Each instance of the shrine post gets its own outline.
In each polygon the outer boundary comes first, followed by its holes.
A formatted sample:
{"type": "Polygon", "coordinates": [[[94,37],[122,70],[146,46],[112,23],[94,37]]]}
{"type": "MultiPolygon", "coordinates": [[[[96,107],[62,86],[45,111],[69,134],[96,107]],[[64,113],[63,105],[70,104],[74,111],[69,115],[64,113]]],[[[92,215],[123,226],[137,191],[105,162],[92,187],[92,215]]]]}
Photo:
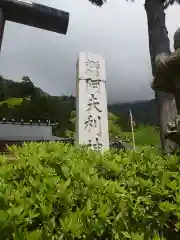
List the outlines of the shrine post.
{"type": "Polygon", "coordinates": [[[89,146],[91,149],[96,150],[103,152],[109,148],[108,118],[107,105],[106,82],[106,76],[105,61],[100,55],[96,54],[81,52],[78,59],[77,66],[77,74],[76,97],[76,144],[85,145],[89,146]]]}
{"type": "Polygon", "coordinates": [[[1,48],[5,24],[5,20],[18,23],[38,28],[54,32],[65,35],[67,32],[69,21],[69,13],[64,11],[49,7],[49,6],[42,5],[40,4],[34,3],[28,0],[0,0],[0,50],[1,48]]]}
{"type": "Polygon", "coordinates": [[[4,15],[3,10],[4,9],[0,8],[0,52],[1,50],[2,43],[4,31],[5,22],[5,18],[4,15]]]}

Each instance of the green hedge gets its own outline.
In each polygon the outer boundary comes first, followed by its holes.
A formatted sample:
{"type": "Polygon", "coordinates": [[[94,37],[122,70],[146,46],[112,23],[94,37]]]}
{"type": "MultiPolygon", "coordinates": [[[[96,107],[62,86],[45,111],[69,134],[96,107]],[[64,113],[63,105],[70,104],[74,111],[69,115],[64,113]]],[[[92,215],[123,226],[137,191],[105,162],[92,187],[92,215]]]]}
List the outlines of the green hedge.
{"type": "Polygon", "coordinates": [[[174,156],[169,159],[164,159],[159,156],[153,155],[152,149],[144,149],[138,152],[122,153],[118,155],[109,152],[104,156],[94,152],[83,149],[75,149],[67,145],[65,146],[57,143],[35,144],[26,144],[21,148],[12,150],[18,161],[8,164],[5,161],[5,157],[0,157],[1,161],[0,172],[0,239],[12,239],[21,240],[30,239],[34,240],[41,239],[46,240],[61,239],[70,240],[74,239],[101,240],[119,240],[130,239],[134,240],[159,239],[179,239],[180,229],[180,160],[174,156]]]}

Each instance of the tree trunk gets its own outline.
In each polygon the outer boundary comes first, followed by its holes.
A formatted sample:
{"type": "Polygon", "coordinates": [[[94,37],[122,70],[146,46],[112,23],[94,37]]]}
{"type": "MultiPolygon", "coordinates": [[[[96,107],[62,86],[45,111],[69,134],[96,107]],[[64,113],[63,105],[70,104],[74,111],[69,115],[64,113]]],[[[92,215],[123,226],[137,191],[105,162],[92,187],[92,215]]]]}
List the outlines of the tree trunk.
{"type": "MultiPolygon", "coordinates": [[[[1,50],[2,41],[4,32],[5,21],[4,14],[1,8],[0,9],[0,52],[1,50]]],[[[0,98],[0,102],[2,100],[4,100],[4,90],[3,92],[4,88],[4,84],[1,78],[0,83],[0,96],[1,94],[0,98]]]]}
{"type": "MultiPolygon", "coordinates": [[[[149,41],[149,48],[151,60],[152,70],[153,77],[155,74],[155,59],[158,54],[163,52],[166,53],[170,53],[170,44],[168,36],[168,32],[166,26],[165,21],[164,4],[162,0],[145,0],[145,8],[147,16],[148,25],[149,41]]],[[[176,149],[176,145],[169,140],[164,138],[164,135],[167,129],[167,125],[169,121],[173,118],[176,113],[176,108],[174,99],[173,95],[158,91],[156,91],[155,96],[157,105],[159,122],[160,132],[161,146],[164,153],[170,153],[176,149]]]]}

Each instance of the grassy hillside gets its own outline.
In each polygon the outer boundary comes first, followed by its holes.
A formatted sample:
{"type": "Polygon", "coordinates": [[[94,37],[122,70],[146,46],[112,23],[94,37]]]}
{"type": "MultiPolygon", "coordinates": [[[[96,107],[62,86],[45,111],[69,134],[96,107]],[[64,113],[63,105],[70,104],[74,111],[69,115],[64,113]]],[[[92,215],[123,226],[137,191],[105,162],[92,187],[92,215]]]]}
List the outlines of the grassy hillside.
{"type": "MultiPolygon", "coordinates": [[[[74,124],[71,120],[71,114],[75,109],[75,105],[76,99],[72,96],[52,96],[44,92],[40,89],[35,87],[31,80],[27,77],[23,77],[21,81],[15,82],[11,80],[7,80],[1,77],[0,78],[0,119],[5,118],[9,120],[13,118],[17,120],[24,119],[25,122],[30,120],[37,121],[39,120],[44,121],[50,120],[52,122],[57,122],[58,124],[53,130],[54,134],[58,136],[65,136],[70,132],[74,131],[74,124]]],[[[131,140],[130,126],[129,119],[129,109],[133,110],[132,111],[134,120],[137,128],[141,127],[143,125],[157,125],[156,108],[154,99],[149,101],[145,101],[130,103],[126,103],[114,104],[108,105],[108,111],[112,113],[111,118],[109,122],[110,133],[115,136],[117,132],[117,136],[121,136],[121,138],[128,138],[131,140]]],[[[140,139],[144,139],[142,141],[147,143],[153,145],[150,139],[154,135],[158,136],[158,134],[156,133],[149,134],[149,138],[145,140],[145,136],[139,137],[140,131],[136,129],[135,136],[137,143],[141,145],[140,139]]],[[[148,135],[148,131],[152,131],[151,127],[148,129],[141,129],[141,134],[148,135]]]]}
{"type": "Polygon", "coordinates": [[[15,107],[21,105],[23,102],[23,98],[11,98],[9,99],[8,99],[4,101],[2,101],[0,102],[0,106],[4,104],[7,104],[8,107],[15,107]]]}
{"type": "MultiPolygon", "coordinates": [[[[62,100],[64,104],[68,104],[71,109],[69,109],[69,113],[75,110],[75,98],[72,96],[66,96],[56,97],[52,96],[40,89],[35,87],[28,77],[23,77],[24,81],[15,82],[11,80],[3,79],[5,78],[0,77],[0,97],[1,107],[5,102],[10,106],[22,103],[22,98],[31,96],[35,98],[47,98],[50,102],[53,98],[53,100],[58,102],[62,100]],[[13,100],[7,100],[12,98],[13,100]],[[20,99],[16,101],[15,99],[20,99]]],[[[121,117],[119,122],[121,126],[124,130],[129,130],[129,109],[133,110],[132,111],[135,122],[140,125],[157,125],[157,116],[155,100],[154,99],[149,101],[142,101],[130,103],[122,103],[112,104],[108,105],[108,110],[115,115],[121,117]]],[[[0,111],[0,117],[2,116],[0,111]]]]}
{"type": "Polygon", "coordinates": [[[116,115],[116,116],[120,116],[120,124],[126,132],[127,129],[128,131],[130,127],[129,120],[129,109],[131,109],[135,123],[138,125],[149,125],[158,126],[158,120],[157,109],[155,99],[151,99],[153,100],[141,101],[140,101],[129,103],[121,103],[113,104],[109,105],[109,111],[116,115]]]}

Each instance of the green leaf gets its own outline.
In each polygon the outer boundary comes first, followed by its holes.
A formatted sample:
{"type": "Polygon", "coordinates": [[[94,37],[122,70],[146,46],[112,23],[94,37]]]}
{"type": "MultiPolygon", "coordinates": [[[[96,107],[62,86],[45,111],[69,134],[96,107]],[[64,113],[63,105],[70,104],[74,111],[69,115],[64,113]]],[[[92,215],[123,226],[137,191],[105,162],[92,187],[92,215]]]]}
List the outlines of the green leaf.
{"type": "Polygon", "coordinates": [[[131,235],[127,232],[123,231],[121,232],[125,238],[130,239],[131,239],[131,235]]]}
{"type": "Polygon", "coordinates": [[[28,234],[27,239],[28,240],[40,240],[41,236],[41,231],[37,229],[37,230],[34,231],[28,234]]]}
{"type": "Polygon", "coordinates": [[[141,234],[137,232],[132,232],[131,235],[131,240],[144,240],[144,234],[143,233],[141,234]]]}

